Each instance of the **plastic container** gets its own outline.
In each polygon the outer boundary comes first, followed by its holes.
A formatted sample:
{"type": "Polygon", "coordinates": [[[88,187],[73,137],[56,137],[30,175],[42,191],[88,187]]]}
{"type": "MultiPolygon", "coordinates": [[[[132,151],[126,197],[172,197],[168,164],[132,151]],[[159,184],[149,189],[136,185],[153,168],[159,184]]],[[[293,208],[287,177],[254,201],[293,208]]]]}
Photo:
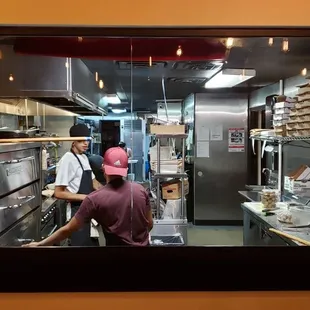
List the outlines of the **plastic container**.
{"type": "Polygon", "coordinates": [[[261,200],[264,209],[273,209],[275,208],[278,201],[278,192],[275,190],[267,189],[263,189],[261,195],[261,200]]]}

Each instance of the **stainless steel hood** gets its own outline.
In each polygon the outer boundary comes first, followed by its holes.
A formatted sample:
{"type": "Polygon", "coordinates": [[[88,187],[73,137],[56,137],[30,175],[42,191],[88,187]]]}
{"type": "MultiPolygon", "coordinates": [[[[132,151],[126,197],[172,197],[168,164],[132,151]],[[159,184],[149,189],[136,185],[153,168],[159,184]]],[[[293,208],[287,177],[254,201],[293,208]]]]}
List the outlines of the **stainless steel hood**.
{"type": "Polygon", "coordinates": [[[104,108],[99,106],[99,101],[103,94],[96,83],[94,75],[89,70],[85,64],[79,59],[55,57],[33,56],[16,54],[11,46],[2,45],[0,48],[2,52],[2,59],[0,62],[0,98],[30,98],[37,101],[81,115],[106,115],[107,112],[104,108]]]}

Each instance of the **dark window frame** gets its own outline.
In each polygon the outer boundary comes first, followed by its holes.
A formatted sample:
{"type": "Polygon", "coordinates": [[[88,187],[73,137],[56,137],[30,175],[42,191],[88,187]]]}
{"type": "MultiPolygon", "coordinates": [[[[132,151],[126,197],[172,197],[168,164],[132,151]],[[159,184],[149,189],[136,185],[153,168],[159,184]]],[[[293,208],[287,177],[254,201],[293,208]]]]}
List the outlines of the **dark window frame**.
{"type": "MultiPolygon", "coordinates": [[[[310,272],[308,266],[310,259],[310,247],[173,247],[123,248],[113,247],[91,248],[9,248],[0,248],[0,292],[77,292],[130,291],[209,291],[310,290],[309,276],[310,272]],[[300,275],[304,276],[305,280],[301,280],[300,275]]],[[[11,26],[0,26],[0,36],[98,36],[121,37],[301,37],[310,36],[310,27],[238,28],[186,28],[182,27],[174,28],[75,27],[11,26]]]]}

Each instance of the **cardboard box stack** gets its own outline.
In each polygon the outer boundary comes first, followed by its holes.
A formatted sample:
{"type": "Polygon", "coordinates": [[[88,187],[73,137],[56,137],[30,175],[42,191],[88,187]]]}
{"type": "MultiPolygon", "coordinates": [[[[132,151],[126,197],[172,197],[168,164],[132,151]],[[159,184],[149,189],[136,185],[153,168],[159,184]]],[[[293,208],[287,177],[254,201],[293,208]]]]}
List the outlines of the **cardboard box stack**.
{"type": "Polygon", "coordinates": [[[291,111],[290,115],[290,119],[287,125],[287,130],[288,136],[310,136],[310,85],[309,83],[299,86],[298,95],[298,101],[295,106],[295,108],[291,111]]]}
{"type": "Polygon", "coordinates": [[[287,123],[289,123],[291,110],[295,108],[296,99],[290,97],[284,96],[281,95],[276,98],[276,102],[273,107],[273,126],[275,130],[275,135],[278,136],[286,136],[287,134],[287,123]]]}
{"type": "Polygon", "coordinates": [[[285,176],[284,183],[284,189],[294,194],[300,193],[304,191],[310,191],[310,168],[306,165],[302,165],[297,169],[289,174],[289,175],[285,176]]]}

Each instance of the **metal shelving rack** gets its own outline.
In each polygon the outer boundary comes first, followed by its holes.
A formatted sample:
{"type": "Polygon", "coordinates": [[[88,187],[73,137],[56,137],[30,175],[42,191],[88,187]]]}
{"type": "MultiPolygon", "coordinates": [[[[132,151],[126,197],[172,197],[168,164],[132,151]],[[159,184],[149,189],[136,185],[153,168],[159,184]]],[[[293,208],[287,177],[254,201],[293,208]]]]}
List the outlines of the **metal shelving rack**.
{"type": "Polygon", "coordinates": [[[282,189],[283,179],[282,167],[283,159],[282,161],[283,149],[283,145],[284,145],[291,142],[305,142],[309,144],[310,140],[310,136],[301,136],[291,137],[287,136],[283,137],[279,136],[272,136],[256,135],[252,135],[254,136],[250,136],[250,139],[258,141],[273,143],[278,145],[278,190],[281,194],[282,193],[282,189]]]}
{"type": "MultiPolygon", "coordinates": [[[[186,134],[155,134],[157,149],[157,170],[153,177],[157,184],[157,195],[156,206],[157,208],[156,217],[154,221],[154,226],[158,226],[152,229],[160,233],[161,231],[160,226],[167,228],[167,224],[171,229],[171,231],[176,231],[176,227],[183,227],[183,234],[184,244],[188,243],[187,242],[187,221],[185,205],[184,184],[184,178],[188,177],[185,171],[185,142],[188,135],[186,134]],[[161,197],[160,180],[168,178],[181,179],[181,215],[179,219],[160,219],[160,203],[161,197]],[[161,139],[182,139],[182,165],[180,173],[161,173],[160,162],[160,157],[161,139]]],[[[164,230],[167,231],[167,229],[164,230]]]]}

